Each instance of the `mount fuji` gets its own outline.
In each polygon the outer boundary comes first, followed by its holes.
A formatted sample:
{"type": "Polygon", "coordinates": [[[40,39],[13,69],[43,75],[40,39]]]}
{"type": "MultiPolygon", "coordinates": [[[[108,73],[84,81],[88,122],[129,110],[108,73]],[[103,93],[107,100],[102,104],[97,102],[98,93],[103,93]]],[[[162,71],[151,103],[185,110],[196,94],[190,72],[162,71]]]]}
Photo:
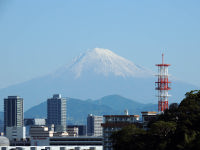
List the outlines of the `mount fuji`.
{"type": "Polygon", "coordinates": [[[107,49],[97,48],[96,48],[92,50],[89,50],[74,59],[71,64],[64,67],[52,74],[56,77],[61,77],[65,74],[66,76],[72,73],[74,77],[76,79],[80,78],[85,75],[85,76],[92,75],[90,74],[105,76],[103,77],[113,76],[126,78],[127,77],[145,77],[152,76],[153,72],[142,67],[138,65],[136,65],[132,62],[118,55],[107,49]]]}
{"type": "MultiPolygon", "coordinates": [[[[0,97],[4,98],[10,95],[18,95],[24,98],[24,105],[26,109],[45,101],[55,93],[59,93],[66,97],[73,97],[81,99],[97,99],[104,96],[108,95],[117,94],[132,99],[141,103],[157,103],[157,99],[155,96],[156,94],[154,84],[156,78],[153,76],[154,72],[141,66],[137,65],[130,61],[122,57],[107,49],[95,48],[95,49],[87,51],[74,59],[71,63],[62,67],[55,71],[50,74],[27,81],[26,82],[11,86],[0,90],[0,97]]],[[[172,91],[169,93],[173,95],[171,102],[180,102],[184,96],[186,92],[193,89],[198,89],[194,86],[183,82],[173,81],[172,91]]]]}

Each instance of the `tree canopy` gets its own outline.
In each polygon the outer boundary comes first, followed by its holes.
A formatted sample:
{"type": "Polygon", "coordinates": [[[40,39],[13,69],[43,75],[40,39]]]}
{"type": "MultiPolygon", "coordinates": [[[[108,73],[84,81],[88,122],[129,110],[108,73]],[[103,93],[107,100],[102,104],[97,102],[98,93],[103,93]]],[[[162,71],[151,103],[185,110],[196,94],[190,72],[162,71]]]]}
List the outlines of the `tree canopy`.
{"type": "Polygon", "coordinates": [[[149,130],[145,130],[137,128],[133,124],[132,126],[128,126],[119,131],[115,132],[111,137],[113,144],[113,148],[116,150],[146,150],[146,149],[151,150],[165,150],[169,149],[172,150],[200,150],[200,90],[194,90],[196,91],[187,92],[184,98],[179,105],[174,103],[170,105],[169,109],[159,116],[157,120],[149,125],[149,130]]]}

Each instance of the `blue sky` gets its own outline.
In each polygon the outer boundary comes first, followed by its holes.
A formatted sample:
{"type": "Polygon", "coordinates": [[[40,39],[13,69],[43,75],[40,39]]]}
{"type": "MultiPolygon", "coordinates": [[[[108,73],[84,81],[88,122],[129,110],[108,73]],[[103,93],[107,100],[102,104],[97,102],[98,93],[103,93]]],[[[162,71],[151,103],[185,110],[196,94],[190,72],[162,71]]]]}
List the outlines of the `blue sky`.
{"type": "Polygon", "coordinates": [[[36,0],[32,1],[22,0],[0,0],[0,66],[1,70],[0,77],[0,88],[4,87],[47,74],[68,63],[76,56],[85,51],[97,47],[109,49],[118,54],[138,64],[156,71],[155,63],[161,63],[161,55],[164,51],[166,62],[172,64],[168,71],[178,79],[200,86],[200,63],[199,59],[200,53],[200,1],[169,0],[165,1],[155,0],[128,0],[124,1],[120,0],[61,0],[57,1],[45,0],[36,0]]]}

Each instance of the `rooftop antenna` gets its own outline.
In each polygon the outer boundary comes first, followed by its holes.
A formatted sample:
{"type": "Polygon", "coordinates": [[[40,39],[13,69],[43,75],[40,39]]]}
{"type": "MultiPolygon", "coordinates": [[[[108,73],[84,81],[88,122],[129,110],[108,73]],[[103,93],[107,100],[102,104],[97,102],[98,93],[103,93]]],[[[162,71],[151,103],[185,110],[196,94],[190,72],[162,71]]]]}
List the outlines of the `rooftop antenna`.
{"type": "Polygon", "coordinates": [[[162,64],[164,64],[164,54],[162,52],[162,64]]]}

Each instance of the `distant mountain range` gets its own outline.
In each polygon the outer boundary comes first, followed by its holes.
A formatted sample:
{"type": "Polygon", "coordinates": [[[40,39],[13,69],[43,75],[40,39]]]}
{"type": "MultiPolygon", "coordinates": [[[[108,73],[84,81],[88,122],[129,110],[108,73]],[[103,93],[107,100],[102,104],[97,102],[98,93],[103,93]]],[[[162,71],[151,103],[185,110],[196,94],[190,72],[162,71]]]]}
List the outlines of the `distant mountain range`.
{"type": "MultiPolygon", "coordinates": [[[[101,115],[103,115],[124,114],[124,110],[128,108],[129,114],[136,114],[140,115],[141,111],[157,111],[157,104],[143,104],[123,97],[118,95],[109,95],[111,96],[106,96],[100,99],[96,100],[83,100],[71,98],[67,98],[67,124],[86,124],[86,121],[88,114],[101,115]]],[[[47,105],[46,100],[38,105],[35,106],[29,109],[24,113],[24,117],[27,118],[47,118],[47,105]]],[[[0,112],[0,124],[3,120],[3,112],[0,112]]]]}
{"type": "MultiPolygon", "coordinates": [[[[118,95],[109,95],[111,96],[106,96],[98,100],[83,100],[71,98],[67,98],[67,120],[68,124],[86,124],[86,119],[88,114],[101,115],[122,114],[124,114],[124,110],[128,108],[129,114],[139,114],[140,116],[141,111],[157,111],[157,104],[143,104],[123,97],[118,95]]],[[[46,118],[47,106],[46,101],[40,104],[35,106],[31,108],[25,112],[25,117],[28,118],[46,118]]]]}
{"type": "MultiPolygon", "coordinates": [[[[52,73],[45,76],[36,78],[29,81],[8,87],[0,90],[0,97],[4,98],[10,95],[16,95],[20,96],[24,98],[24,106],[26,111],[33,106],[37,105],[45,101],[54,94],[59,93],[64,96],[71,97],[75,97],[81,99],[85,99],[89,98],[96,99],[103,96],[116,94],[124,96],[134,100],[140,103],[157,103],[155,88],[155,83],[156,77],[154,76],[154,72],[141,66],[134,63],[118,55],[107,49],[95,48],[84,53],[74,59],[70,64],[63,67],[57,70],[52,73]]],[[[174,97],[169,98],[169,102],[180,102],[183,98],[185,93],[193,89],[197,89],[197,87],[193,85],[178,81],[173,81],[172,85],[172,89],[169,93],[174,97]]],[[[105,100],[104,105],[107,103],[105,100]]],[[[51,61],[56,61],[57,57],[56,59],[51,61]]],[[[1,111],[4,108],[0,108],[1,111]]],[[[95,105],[97,103],[92,103],[95,105]]],[[[70,105],[70,99],[69,102],[70,105]]]]}

